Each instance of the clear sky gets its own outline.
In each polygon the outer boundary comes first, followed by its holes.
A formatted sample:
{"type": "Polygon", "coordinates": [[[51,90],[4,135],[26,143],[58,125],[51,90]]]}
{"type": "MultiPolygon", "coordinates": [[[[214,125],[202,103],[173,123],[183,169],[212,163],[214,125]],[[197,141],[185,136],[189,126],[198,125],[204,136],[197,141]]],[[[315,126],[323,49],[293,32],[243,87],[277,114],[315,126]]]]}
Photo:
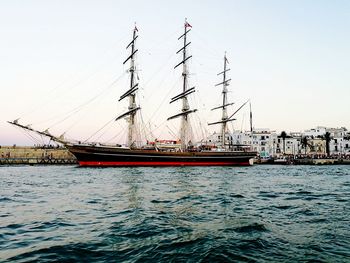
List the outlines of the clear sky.
{"type": "MultiPolygon", "coordinates": [[[[231,70],[228,75],[232,79],[230,87],[229,100],[236,103],[231,112],[249,98],[252,103],[255,127],[281,131],[300,131],[317,126],[338,127],[344,126],[350,129],[350,1],[297,0],[283,1],[264,0],[190,1],[122,1],[113,0],[79,1],[13,0],[0,2],[0,97],[0,145],[33,144],[27,135],[5,122],[20,118],[20,122],[41,130],[49,128],[52,133],[59,134],[66,132],[67,137],[87,139],[105,124],[108,129],[102,136],[124,139],[124,121],[108,122],[127,109],[126,102],[118,103],[118,97],[128,89],[127,67],[121,64],[127,56],[126,46],[130,41],[135,21],[139,30],[138,49],[138,65],[140,81],[140,101],[144,121],[155,136],[165,136],[165,128],[176,134],[176,122],[165,122],[166,118],[178,112],[181,105],[168,105],[170,98],[181,92],[180,71],[172,69],[181,59],[175,53],[182,45],[177,39],[182,33],[185,16],[193,27],[189,37],[191,42],[190,53],[194,56],[189,65],[191,73],[190,83],[199,91],[190,101],[199,111],[193,118],[201,121],[202,127],[208,122],[219,120],[221,114],[209,110],[220,103],[220,87],[213,86],[221,81],[216,74],[222,70],[223,56],[226,50],[231,70]]],[[[232,126],[236,129],[248,129],[248,107],[237,114],[237,120],[232,126]]],[[[216,129],[210,126],[209,132],[216,129]]]]}

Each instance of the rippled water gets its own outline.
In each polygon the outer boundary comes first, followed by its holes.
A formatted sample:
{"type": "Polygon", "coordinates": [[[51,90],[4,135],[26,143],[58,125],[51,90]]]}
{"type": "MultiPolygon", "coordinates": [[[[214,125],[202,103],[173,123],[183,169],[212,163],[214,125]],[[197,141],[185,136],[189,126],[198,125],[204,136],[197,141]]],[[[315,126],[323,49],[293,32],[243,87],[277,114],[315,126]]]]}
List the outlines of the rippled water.
{"type": "Polygon", "coordinates": [[[115,168],[91,169],[72,166],[40,166],[0,167],[0,261],[19,262],[48,262],[52,261],[81,262],[263,262],[350,262],[350,166],[267,166],[246,167],[208,167],[196,168],[190,167],[168,168],[115,168]]]}

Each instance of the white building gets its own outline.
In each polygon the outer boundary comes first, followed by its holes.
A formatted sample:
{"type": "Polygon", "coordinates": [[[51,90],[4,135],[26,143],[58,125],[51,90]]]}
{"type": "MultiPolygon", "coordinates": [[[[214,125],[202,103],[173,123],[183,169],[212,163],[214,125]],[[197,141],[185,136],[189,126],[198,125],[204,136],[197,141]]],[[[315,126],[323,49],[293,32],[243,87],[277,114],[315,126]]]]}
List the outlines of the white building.
{"type": "Polygon", "coordinates": [[[284,143],[283,141],[283,137],[282,139],[279,135],[277,139],[277,144],[276,151],[274,155],[284,154],[291,155],[295,155],[300,153],[301,148],[300,137],[295,137],[288,135],[290,136],[286,137],[284,143]]]}
{"type": "MultiPolygon", "coordinates": [[[[217,147],[221,147],[221,133],[217,133],[215,132],[209,136],[205,142],[205,144],[210,145],[217,147]]],[[[232,136],[232,134],[228,132],[225,135],[225,144],[227,145],[225,146],[234,144],[232,136]]]]}
{"type": "Polygon", "coordinates": [[[343,139],[343,148],[344,154],[350,155],[350,132],[347,132],[343,139]]]}
{"type": "Polygon", "coordinates": [[[322,136],[324,136],[327,131],[326,127],[319,126],[313,129],[307,130],[304,131],[303,136],[305,136],[309,137],[314,138],[322,136]]]}
{"type": "MultiPolygon", "coordinates": [[[[326,132],[329,132],[331,137],[330,146],[330,155],[343,154],[350,154],[350,132],[348,132],[346,128],[328,128],[319,126],[315,128],[307,130],[304,132],[294,132],[288,133],[284,141],[280,134],[267,128],[261,129],[253,129],[253,131],[235,131],[231,133],[226,133],[226,148],[229,145],[247,145],[251,147],[250,149],[256,152],[263,158],[275,157],[281,155],[313,154],[322,155],[326,154],[326,145],[325,136],[326,132]],[[305,136],[307,139],[307,143],[306,150],[302,143],[302,140],[305,136]]],[[[206,144],[215,146],[216,147],[221,147],[221,133],[214,133],[207,139],[206,144]]]]}
{"type": "Polygon", "coordinates": [[[251,145],[251,150],[256,151],[261,157],[265,157],[267,158],[271,156],[272,156],[275,151],[276,145],[276,140],[277,136],[276,133],[272,132],[268,129],[264,129],[254,129],[251,133],[251,131],[242,132],[240,131],[236,131],[232,133],[232,138],[233,144],[251,145]]]}
{"type": "Polygon", "coordinates": [[[346,128],[328,128],[327,130],[330,134],[331,138],[330,145],[330,150],[331,154],[342,154],[346,153],[346,142],[349,141],[345,139],[347,132],[346,128]]]}
{"type": "MultiPolygon", "coordinates": [[[[330,149],[330,155],[349,154],[350,152],[350,138],[349,133],[345,127],[337,128],[332,128],[322,127],[320,126],[314,129],[307,130],[304,132],[304,136],[307,136],[312,139],[310,140],[314,139],[319,138],[319,140],[324,140],[324,135],[325,137],[326,132],[329,132],[331,140],[330,141],[329,145],[330,149]]],[[[317,145],[323,144],[326,148],[326,144],[320,141],[317,145]]],[[[324,152],[325,154],[325,150],[324,148],[324,152]]],[[[313,143],[316,144],[316,142],[313,143]]]]}

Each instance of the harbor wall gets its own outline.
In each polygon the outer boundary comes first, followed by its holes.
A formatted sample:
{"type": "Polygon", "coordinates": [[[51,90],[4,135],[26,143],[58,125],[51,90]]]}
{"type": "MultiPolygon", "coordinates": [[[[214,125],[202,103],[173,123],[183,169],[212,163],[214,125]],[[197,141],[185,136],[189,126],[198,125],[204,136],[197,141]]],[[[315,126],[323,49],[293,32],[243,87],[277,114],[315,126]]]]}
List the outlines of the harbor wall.
{"type": "Polygon", "coordinates": [[[60,147],[59,148],[53,147],[36,147],[14,146],[0,146],[0,164],[72,164],[77,163],[76,159],[66,148],[60,147]]]}

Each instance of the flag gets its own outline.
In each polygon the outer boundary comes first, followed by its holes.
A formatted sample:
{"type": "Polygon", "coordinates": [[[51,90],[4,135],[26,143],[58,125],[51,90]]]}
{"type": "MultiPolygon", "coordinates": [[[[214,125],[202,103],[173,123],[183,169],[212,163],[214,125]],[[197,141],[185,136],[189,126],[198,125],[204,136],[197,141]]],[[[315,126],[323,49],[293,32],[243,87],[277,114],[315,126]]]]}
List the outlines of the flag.
{"type": "Polygon", "coordinates": [[[193,28],[192,27],[186,20],[185,24],[185,28],[189,27],[193,28]]]}
{"type": "Polygon", "coordinates": [[[229,64],[229,62],[226,56],[225,55],[225,59],[228,64],[229,64]]]}
{"type": "Polygon", "coordinates": [[[134,30],[138,32],[138,28],[136,26],[136,24],[134,30]]]}

